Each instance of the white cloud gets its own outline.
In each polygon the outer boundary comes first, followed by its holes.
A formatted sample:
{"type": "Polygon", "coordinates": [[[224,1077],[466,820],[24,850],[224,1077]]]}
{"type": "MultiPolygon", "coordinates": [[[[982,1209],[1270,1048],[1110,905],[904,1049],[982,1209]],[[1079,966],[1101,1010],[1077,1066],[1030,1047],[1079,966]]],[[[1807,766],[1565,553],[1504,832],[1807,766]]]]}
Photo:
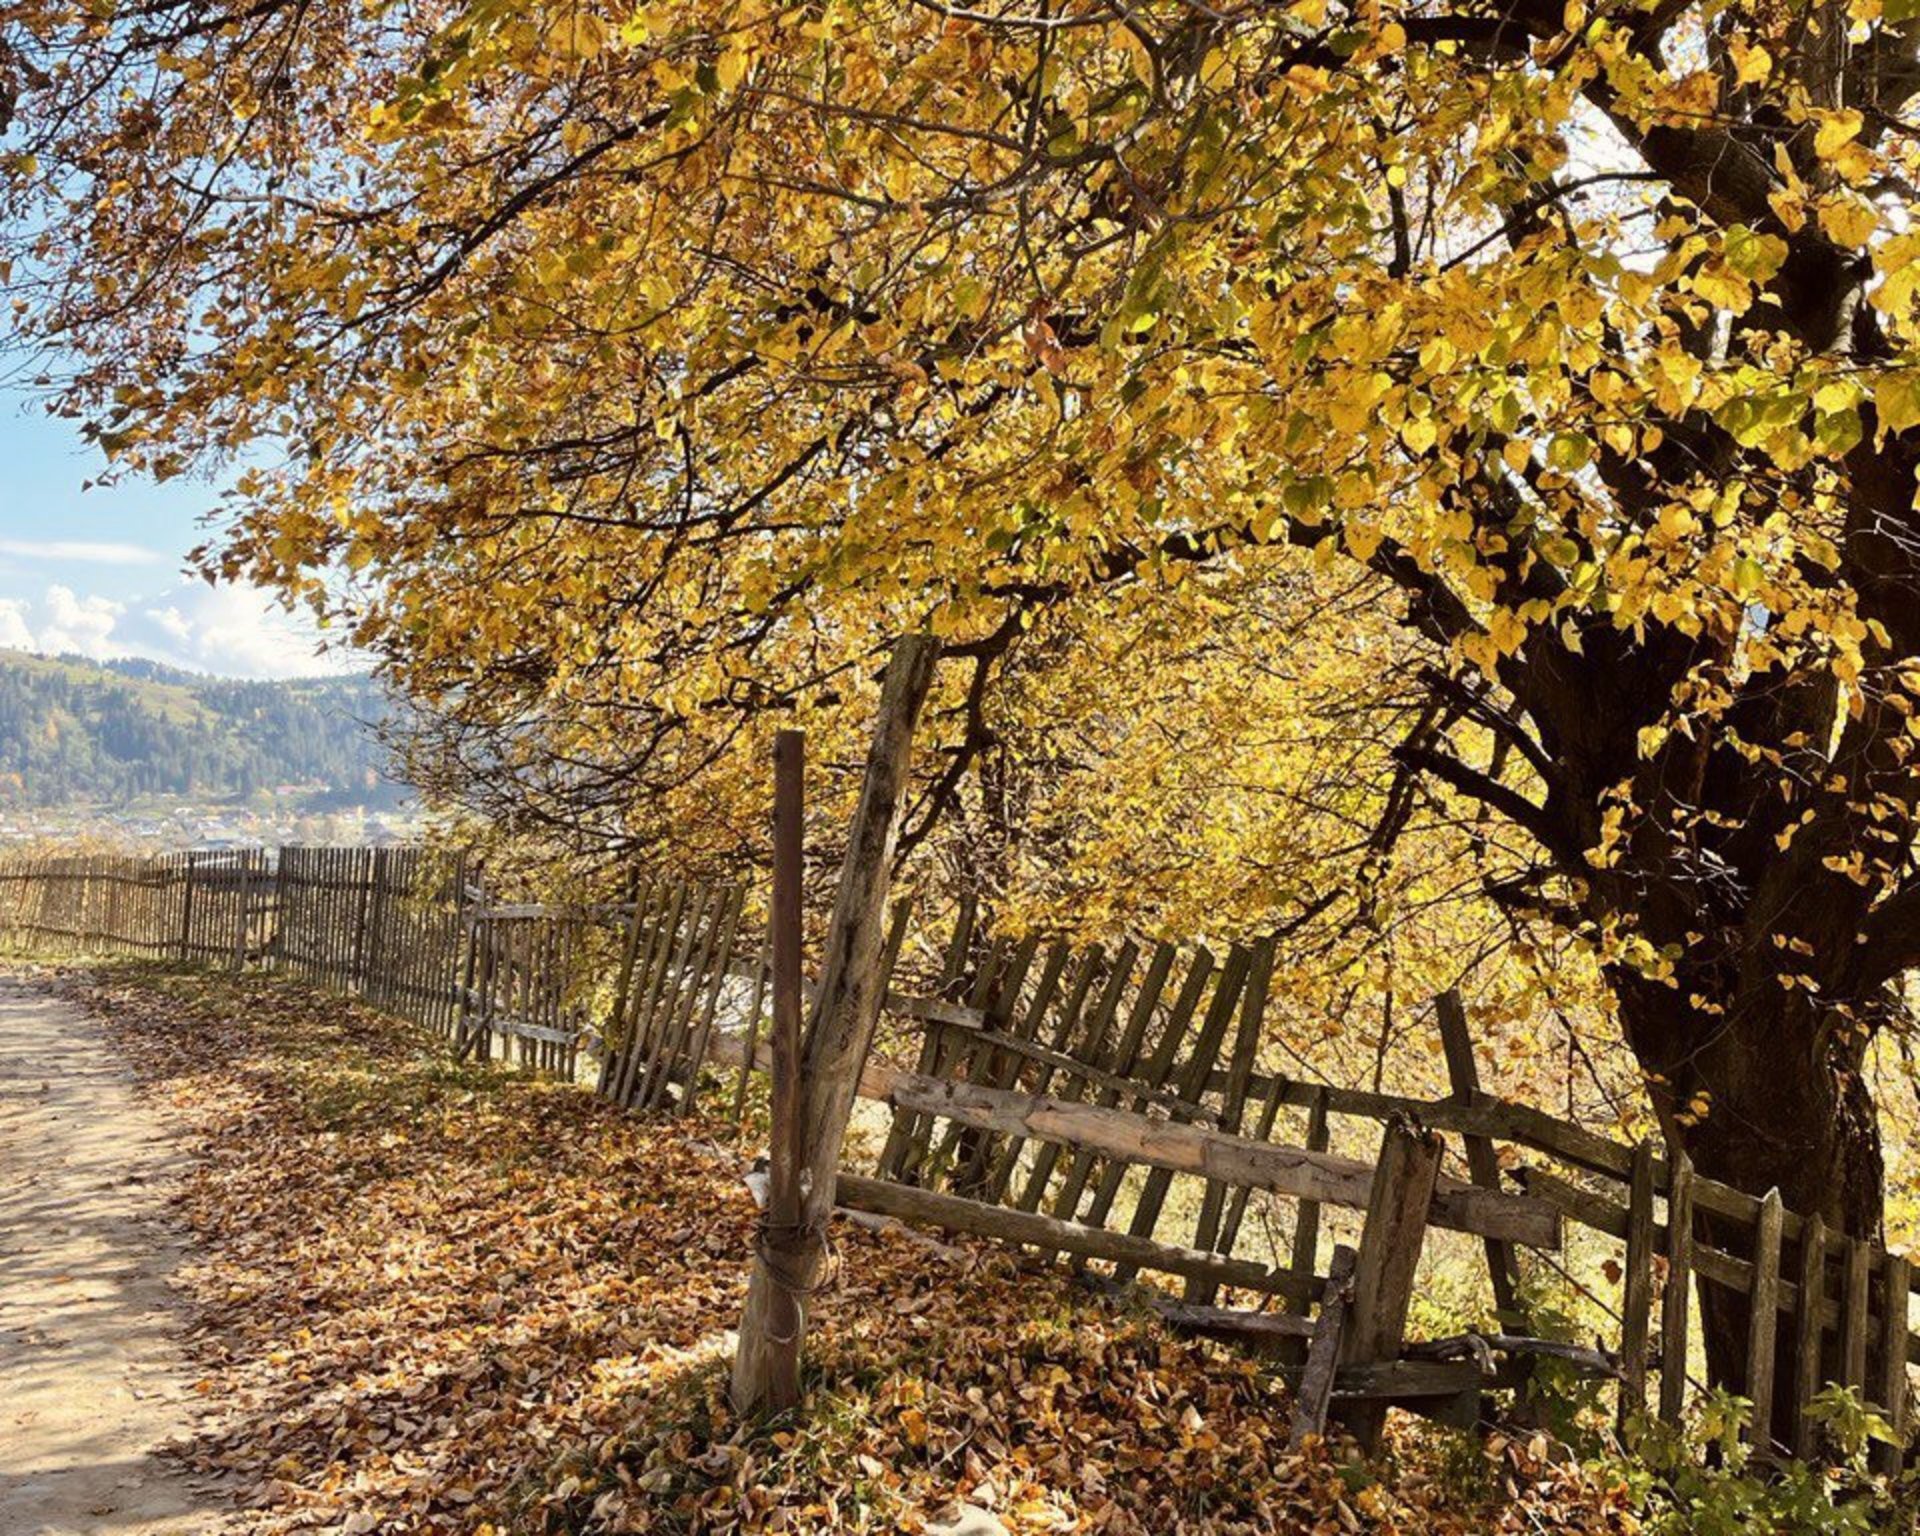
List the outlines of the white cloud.
{"type": "Polygon", "coordinates": [[[98,594],[80,595],[62,584],[49,585],[41,599],[0,599],[0,646],[52,654],[76,654],[97,660],[138,657],[215,675],[263,678],[302,676],[365,670],[366,659],[344,649],[319,652],[320,635],[304,615],[289,614],[262,590],[244,585],[183,582],[149,599],[120,603],[98,594]]]}
{"type": "Polygon", "coordinates": [[[0,647],[15,649],[32,649],[34,642],[32,632],[28,622],[27,604],[17,599],[0,599],[0,647]]]}
{"type": "Polygon", "coordinates": [[[0,538],[0,556],[34,560],[120,565],[138,565],[163,563],[169,558],[159,550],[127,542],[48,540],[29,540],[0,538]]]}
{"type": "Polygon", "coordinates": [[[43,618],[36,635],[38,648],[55,653],[72,653],[98,660],[117,654],[109,639],[123,610],[120,605],[100,596],[79,596],[66,586],[56,584],[48,587],[42,607],[43,618]]]}

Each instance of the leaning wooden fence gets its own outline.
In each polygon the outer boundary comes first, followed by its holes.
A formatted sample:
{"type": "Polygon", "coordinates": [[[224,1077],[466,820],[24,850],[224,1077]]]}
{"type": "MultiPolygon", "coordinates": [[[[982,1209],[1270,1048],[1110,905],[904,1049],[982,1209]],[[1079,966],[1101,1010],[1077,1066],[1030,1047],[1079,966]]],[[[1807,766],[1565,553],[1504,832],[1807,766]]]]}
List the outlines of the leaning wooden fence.
{"type": "MultiPolygon", "coordinates": [[[[1908,1260],[1784,1209],[1780,1201],[1703,1178],[1653,1144],[1628,1145],[1479,1090],[1465,1015],[1450,997],[1435,1006],[1454,1091],[1441,1101],[1415,1100],[1292,1078],[1266,1066],[1273,946],[1082,945],[983,934],[966,910],[941,934],[921,929],[903,905],[884,936],[884,1027],[858,1086],[871,1111],[848,1140],[837,1195],[842,1207],[1059,1256],[1105,1284],[1160,1276],[1150,1301],[1173,1325],[1271,1350],[1305,1395],[1365,1426],[1386,1402],[1464,1418],[1484,1390],[1517,1382],[1529,1353],[1597,1359],[1528,1335],[1518,1296],[1524,1268],[1557,1248],[1564,1223],[1618,1244],[1617,1333],[1598,1359],[1616,1377],[1620,1416],[1681,1416],[1700,1288],[1718,1287],[1752,1300],[1748,1360],[1756,1400],[1789,1381],[1794,1409],[1784,1449],[1809,1451],[1818,1428],[1808,1404],[1828,1381],[1862,1390],[1905,1438],[1915,1273],[1908,1260]],[[1470,1339],[1406,1341],[1411,1272],[1429,1227],[1468,1234],[1485,1256],[1493,1323],[1470,1339]],[[1282,1250],[1248,1218],[1255,1198],[1292,1207],[1282,1250]],[[1331,1243],[1328,1208],[1365,1213],[1356,1251],[1331,1243]],[[1372,1144],[1370,1159],[1330,1151],[1372,1144]]],[[[0,859],[0,940],[17,951],[114,953],[167,961],[278,970],[352,994],[443,1031],[461,1054],[557,1073],[628,1109],[690,1113],[714,1096],[736,1107],[767,1064],[765,909],[746,888],[651,876],[615,903],[555,904],[507,900],[462,860],[410,849],[283,848],[171,855],[0,859]]]]}

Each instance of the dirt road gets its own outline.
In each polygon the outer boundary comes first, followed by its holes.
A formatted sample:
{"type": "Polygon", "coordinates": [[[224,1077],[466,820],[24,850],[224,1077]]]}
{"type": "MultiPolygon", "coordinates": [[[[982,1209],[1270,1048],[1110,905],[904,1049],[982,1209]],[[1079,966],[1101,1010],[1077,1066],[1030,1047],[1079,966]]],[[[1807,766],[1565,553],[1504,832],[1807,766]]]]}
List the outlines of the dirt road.
{"type": "Polygon", "coordinates": [[[179,1167],[159,1120],[136,1100],[130,1081],[87,1014],[20,979],[0,975],[0,1533],[11,1536],[111,1533],[115,1536],[196,1536],[222,1528],[214,1503],[153,1454],[157,1445],[190,1427],[189,1378],[180,1344],[181,1320],[166,1280],[182,1254],[164,1219],[167,1184],[179,1167]]]}

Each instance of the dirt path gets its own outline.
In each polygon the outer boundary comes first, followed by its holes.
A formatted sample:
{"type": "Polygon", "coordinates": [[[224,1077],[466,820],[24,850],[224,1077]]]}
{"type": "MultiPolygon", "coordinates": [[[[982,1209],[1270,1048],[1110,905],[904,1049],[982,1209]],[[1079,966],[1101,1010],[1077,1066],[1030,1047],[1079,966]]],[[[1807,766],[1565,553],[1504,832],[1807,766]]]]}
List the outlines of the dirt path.
{"type": "Polygon", "coordinates": [[[181,1252],[164,1219],[165,1189],[178,1164],[159,1121],[134,1098],[130,1076],[104,1047],[97,1024],[82,1011],[19,979],[0,975],[0,1533],[11,1536],[111,1533],[120,1536],[180,1536],[218,1531],[222,1523],[214,1503],[152,1454],[156,1446],[192,1423],[178,1315],[166,1282],[181,1252]]]}

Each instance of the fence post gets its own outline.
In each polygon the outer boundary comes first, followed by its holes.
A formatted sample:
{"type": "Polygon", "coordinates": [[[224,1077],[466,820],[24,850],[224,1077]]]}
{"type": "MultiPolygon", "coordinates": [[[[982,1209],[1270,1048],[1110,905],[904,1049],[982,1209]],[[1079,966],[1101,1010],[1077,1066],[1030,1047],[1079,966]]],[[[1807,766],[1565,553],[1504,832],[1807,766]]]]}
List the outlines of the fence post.
{"type": "Polygon", "coordinates": [[[179,961],[184,964],[189,958],[194,898],[197,855],[189,850],[184,856],[185,864],[185,881],[182,906],[182,916],[178,947],[179,961]]]}
{"type": "MultiPolygon", "coordinates": [[[[1480,1085],[1467,1017],[1458,991],[1451,989],[1436,998],[1435,1005],[1454,1102],[1471,1107],[1479,1094],[1480,1085]]],[[[1514,1247],[1499,1239],[1487,1238],[1485,1248],[1496,1313],[1505,1324],[1522,1322],[1517,1291],[1518,1274],[1514,1247]]],[[[1498,1158],[1490,1138],[1469,1134],[1463,1137],[1470,1176],[1473,1183],[1492,1190],[1500,1187],[1498,1158]]]]}
{"type": "MultiPolygon", "coordinates": [[[[778,1176],[797,1187],[777,1213],[771,1206],[759,1238],[730,1386],[736,1412],[796,1404],[805,1326],[804,1299],[822,1271],[826,1222],[834,1204],[839,1152],[884,991],[883,956],[891,865],[919,713],[931,684],[936,648],[931,636],[913,635],[896,641],[885,675],[879,714],[839,881],[810,1034],[798,1071],[775,1069],[774,1093],[796,1096],[782,1112],[786,1141],[773,1146],[776,1169],[784,1154],[789,1168],[778,1176]]],[[[775,1024],[775,1051],[793,1056],[791,1014],[775,1024]]],[[[783,982],[777,959],[776,984],[783,982]]]]}
{"type": "Polygon", "coordinates": [[[1883,1299],[1879,1394],[1884,1416],[1893,1433],[1893,1444],[1875,1446],[1874,1457],[1876,1469],[1889,1475],[1898,1473],[1905,1459],[1910,1388],[1908,1377],[1909,1307],[1911,1268],[1909,1259],[1888,1254],[1882,1263],[1883,1299]]]}
{"type": "Polygon", "coordinates": [[[1804,1219],[1802,1234],[1795,1339],[1796,1362],[1792,1419],[1792,1443],[1794,1454],[1803,1459],[1810,1458],[1815,1446],[1818,1425],[1807,1409],[1821,1385],[1823,1358],[1825,1271],[1828,1240],[1824,1219],[1816,1213],[1804,1219]]]}
{"type": "Polygon", "coordinates": [[[278,845],[274,851],[274,879],[271,900],[271,924],[263,933],[262,950],[266,968],[269,972],[286,969],[285,935],[289,905],[290,869],[288,845],[278,845]]]}
{"type": "MultiPolygon", "coordinates": [[[[1352,1303],[1340,1354],[1342,1364],[1397,1360],[1404,1342],[1406,1320],[1443,1153],[1442,1139],[1399,1116],[1387,1123],[1371,1187],[1354,1273],[1352,1303]]],[[[1386,1402],[1358,1402],[1343,1415],[1363,1448],[1374,1449],[1384,1425],[1386,1402]]]]}
{"type": "Polygon", "coordinates": [[[1668,1265],[1661,1312],[1662,1355],[1659,1409],[1661,1419],[1676,1428],[1681,1423],[1685,1400],[1693,1262],[1693,1167],[1686,1153],[1676,1148],[1671,1158],[1668,1197],[1668,1265]]]}
{"type": "Polygon", "coordinates": [[[1750,1432],[1753,1449],[1764,1454],[1771,1449],[1775,1392],[1781,1250],[1784,1213],[1780,1192],[1776,1186],[1763,1198],[1755,1229],[1749,1323],[1747,1395],[1754,1405],[1750,1432]]]}
{"type": "Polygon", "coordinates": [[[1654,1158],[1652,1142],[1643,1140],[1636,1146],[1631,1167],[1622,1308],[1621,1379],[1616,1417],[1622,1430],[1645,1410],[1653,1287],[1654,1212],[1654,1158]]]}

